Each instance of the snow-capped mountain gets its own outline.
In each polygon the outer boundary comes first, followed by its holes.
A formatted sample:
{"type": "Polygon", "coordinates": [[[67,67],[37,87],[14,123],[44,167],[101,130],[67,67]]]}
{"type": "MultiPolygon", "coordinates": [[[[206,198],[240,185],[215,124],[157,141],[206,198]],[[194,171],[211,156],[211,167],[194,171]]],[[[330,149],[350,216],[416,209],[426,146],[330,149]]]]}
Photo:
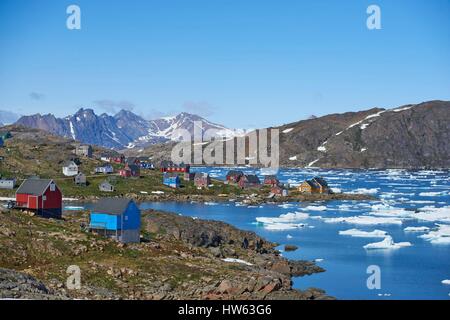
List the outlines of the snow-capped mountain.
{"type": "Polygon", "coordinates": [[[113,116],[106,114],[97,115],[92,109],[86,109],[82,108],[74,114],[63,118],[58,118],[51,114],[42,115],[38,114],[27,116],[23,116],[15,123],[23,126],[42,129],[58,135],[71,138],[85,143],[94,144],[110,148],[119,149],[138,147],[144,147],[151,144],[159,143],[179,138],[179,134],[178,129],[183,129],[189,131],[193,136],[194,128],[194,123],[197,121],[201,122],[202,131],[210,130],[217,134],[228,136],[233,132],[223,126],[211,122],[199,116],[184,112],[172,117],[168,117],[152,120],[146,120],[130,111],[122,110],[113,116]]]}

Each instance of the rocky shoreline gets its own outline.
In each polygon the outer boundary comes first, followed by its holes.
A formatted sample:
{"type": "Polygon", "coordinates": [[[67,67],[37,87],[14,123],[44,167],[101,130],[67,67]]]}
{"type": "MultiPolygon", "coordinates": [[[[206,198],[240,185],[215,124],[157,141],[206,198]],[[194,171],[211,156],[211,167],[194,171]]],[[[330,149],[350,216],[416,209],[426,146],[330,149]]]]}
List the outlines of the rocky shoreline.
{"type": "Polygon", "coordinates": [[[222,222],[196,219],[165,212],[149,210],[143,212],[142,243],[125,245],[80,230],[80,224],[86,221],[86,213],[73,211],[67,214],[62,221],[32,217],[24,213],[13,211],[1,212],[0,244],[4,249],[0,254],[0,299],[114,299],[240,299],[330,299],[323,290],[312,288],[297,290],[292,287],[292,278],[326,271],[311,261],[291,261],[284,258],[276,248],[277,244],[269,242],[252,232],[244,231],[222,222]],[[80,290],[70,290],[65,287],[67,265],[79,265],[83,276],[80,290]]]}
{"type": "MultiPolygon", "coordinates": [[[[371,195],[361,194],[334,193],[330,194],[300,194],[292,196],[268,198],[257,194],[244,195],[226,194],[220,195],[188,194],[163,193],[165,194],[144,194],[129,193],[117,196],[131,198],[138,202],[144,202],[148,201],[159,202],[216,202],[220,203],[229,202],[240,202],[244,204],[255,205],[275,203],[279,204],[291,202],[306,202],[343,200],[346,201],[365,201],[376,200],[377,198],[371,195]]],[[[76,199],[78,200],[72,199],[72,201],[95,201],[100,198],[96,196],[80,196],[76,199]]]]}

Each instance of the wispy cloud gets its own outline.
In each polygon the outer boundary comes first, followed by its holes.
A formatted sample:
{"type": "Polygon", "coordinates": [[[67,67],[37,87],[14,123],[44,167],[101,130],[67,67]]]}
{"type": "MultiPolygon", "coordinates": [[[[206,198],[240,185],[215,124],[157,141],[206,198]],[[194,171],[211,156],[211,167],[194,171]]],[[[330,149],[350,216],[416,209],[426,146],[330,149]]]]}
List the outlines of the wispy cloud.
{"type": "Polygon", "coordinates": [[[29,95],[29,96],[32,100],[36,100],[37,101],[45,99],[45,94],[37,92],[31,92],[29,95]]]}
{"type": "Polygon", "coordinates": [[[182,108],[184,111],[198,115],[207,117],[213,115],[215,112],[215,108],[209,103],[205,101],[197,101],[199,102],[193,101],[187,101],[183,104],[182,108]]]}
{"type": "Polygon", "coordinates": [[[96,100],[92,102],[99,108],[100,108],[109,113],[116,113],[122,109],[131,111],[135,108],[135,104],[129,101],[125,100],[120,101],[116,101],[108,99],[104,99],[100,100],[96,100]]]}

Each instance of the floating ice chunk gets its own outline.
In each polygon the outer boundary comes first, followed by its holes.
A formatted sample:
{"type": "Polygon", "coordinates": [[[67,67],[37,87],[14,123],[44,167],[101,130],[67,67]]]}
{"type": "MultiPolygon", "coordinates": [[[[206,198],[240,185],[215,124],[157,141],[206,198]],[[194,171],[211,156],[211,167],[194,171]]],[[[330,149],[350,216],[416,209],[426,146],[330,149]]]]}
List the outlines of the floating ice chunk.
{"type": "Polygon", "coordinates": [[[225,261],[223,262],[237,263],[244,264],[250,266],[254,265],[246,261],[240,259],[232,258],[225,258],[221,260],[225,261]]]}
{"type": "Polygon", "coordinates": [[[406,232],[426,232],[430,230],[430,228],[428,227],[423,226],[421,227],[407,227],[403,230],[406,232]]]}
{"type": "Polygon", "coordinates": [[[289,234],[285,237],[288,239],[292,239],[293,237],[289,234]]]}
{"type": "Polygon", "coordinates": [[[261,223],[268,224],[280,223],[293,222],[308,219],[309,217],[310,216],[306,213],[300,212],[295,212],[293,213],[282,214],[278,217],[258,217],[257,216],[256,221],[261,223]]]}
{"type": "Polygon", "coordinates": [[[395,243],[393,240],[391,236],[386,236],[385,239],[379,242],[372,243],[362,246],[366,249],[397,249],[403,247],[407,247],[413,245],[409,242],[403,242],[395,243]]]}
{"type": "Polygon", "coordinates": [[[325,260],[321,258],[316,258],[318,259],[314,259],[314,262],[321,262],[325,260]]]}
{"type": "Polygon", "coordinates": [[[346,217],[326,218],[321,217],[317,219],[322,219],[326,223],[344,223],[360,225],[387,225],[389,224],[400,225],[403,223],[402,219],[395,218],[391,217],[384,217],[364,216],[354,216],[350,217],[346,217]]]}
{"type": "Polygon", "coordinates": [[[357,229],[350,229],[343,231],[339,231],[339,235],[346,235],[354,237],[373,238],[384,238],[387,236],[387,232],[380,230],[374,229],[376,230],[370,231],[370,232],[357,229]]]}
{"type": "Polygon", "coordinates": [[[376,188],[369,188],[371,189],[365,188],[359,188],[355,190],[354,190],[348,193],[355,194],[374,194],[378,193],[378,189],[376,188]]]}
{"type": "Polygon", "coordinates": [[[443,191],[441,192],[423,192],[419,193],[419,196],[428,197],[442,196],[447,195],[447,193],[443,191]]]}
{"type": "Polygon", "coordinates": [[[334,193],[340,193],[343,191],[339,188],[333,187],[335,188],[331,188],[331,191],[334,193]]]}
{"type": "Polygon", "coordinates": [[[218,203],[212,202],[204,202],[204,205],[213,206],[218,205],[218,203]]]}
{"type": "Polygon", "coordinates": [[[288,203],[284,203],[286,204],[278,205],[278,207],[286,209],[292,208],[293,206],[293,204],[288,203]]]}
{"type": "Polygon", "coordinates": [[[327,207],[325,206],[306,206],[308,207],[301,208],[301,210],[308,211],[323,211],[327,210],[327,207]]]}
{"type": "Polygon", "coordinates": [[[268,230],[277,231],[290,230],[297,229],[305,227],[305,224],[301,224],[285,223],[273,223],[271,224],[264,224],[264,228],[268,230]]]}
{"type": "Polygon", "coordinates": [[[446,279],[447,280],[442,280],[441,283],[445,285],[450,285],[450,280],[446,279]]]}
{"type": "Polygon", "coordinates": [[[423,240],[429,241],[433,244],[450,244],[450,225],[437,224],[438,228],[439,229],[431,231],[428,233],[422,235],[418,237],[425,239],[423,240]]]}

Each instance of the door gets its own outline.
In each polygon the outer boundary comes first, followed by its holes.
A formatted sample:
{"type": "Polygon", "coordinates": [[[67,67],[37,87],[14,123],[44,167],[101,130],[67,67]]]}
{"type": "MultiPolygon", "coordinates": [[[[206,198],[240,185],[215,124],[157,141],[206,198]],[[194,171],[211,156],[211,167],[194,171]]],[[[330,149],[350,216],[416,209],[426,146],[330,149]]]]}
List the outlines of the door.
{"type": "Polygon", "coordinates": [[[30,196],[32,195],[28,196],[28,206],[26,206],[30,209],[38,209],[38,196],[30,196]]]}

